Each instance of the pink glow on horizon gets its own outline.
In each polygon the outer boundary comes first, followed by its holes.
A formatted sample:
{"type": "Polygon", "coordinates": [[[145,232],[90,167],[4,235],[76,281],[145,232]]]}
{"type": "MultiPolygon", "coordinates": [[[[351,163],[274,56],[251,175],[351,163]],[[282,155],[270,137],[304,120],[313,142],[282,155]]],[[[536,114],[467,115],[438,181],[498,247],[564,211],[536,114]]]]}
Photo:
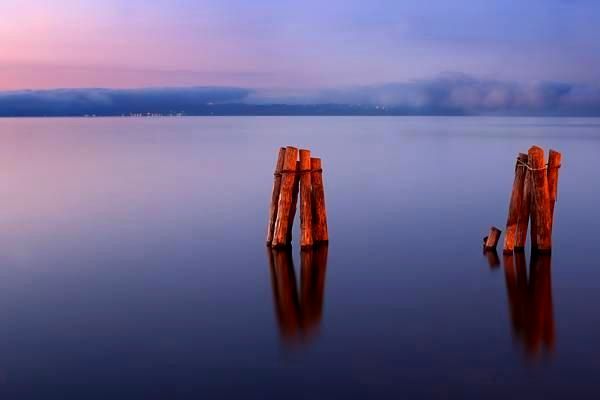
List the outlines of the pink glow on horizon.
{"type": "Polygon", "coordinates": [[[284,83],[278,71],[286,68],[282,61],[275,67],[268,62],[274,52],[250,41],[240,46],[243,39],[238,31],[224,31],[216,25],[220,18],[208,6],[199,16],[187,21],[176,18],[158,6],[148,5],[141,8],[121,10],[102,7],[98,2],[75,2],[67,0],[57,0],[57,4],[28,7],[14,0],[6,0],[6,4],[0,5],[0,12],[12,16],[0,23],[0,90],[41,89],[72,87],[108,87],[117,88],[151,86],[206,85],[241,85],[251,87],[259,85],[277,86],[284,83]]]}
{"type": "Polygon", "coordinates": [[[216,85],[258,87],[291,87],[356,86],[426,79],[444,72],[459,72],[488,79],[527,81],[572,81],[593,83],[599,80],[600,50],[597,39],[600,5],[596,2],[567,2],[563,0],[524,2],[517,7],[504,0],[460,0],[449,2],[445,0],[419,1],[306,0],[300,1],[252,0],[0,0],[0,90],[98,86],[121,87],[195,85],[216,85]]]}

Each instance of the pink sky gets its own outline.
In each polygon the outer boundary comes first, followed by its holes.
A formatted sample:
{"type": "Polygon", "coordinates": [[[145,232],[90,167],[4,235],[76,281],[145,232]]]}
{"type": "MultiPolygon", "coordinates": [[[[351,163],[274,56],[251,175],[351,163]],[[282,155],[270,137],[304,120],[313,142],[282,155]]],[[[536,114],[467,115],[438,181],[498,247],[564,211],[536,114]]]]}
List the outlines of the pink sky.
{"type": "Polygon", "coordinates": [[[226,85],[252,87],[311,87],[376,84],[428,78],[447,71],[461,72],[489,79],[528,81],[556,80],[594,82],[600,79],[600,46],[597,41],[600,6],[597,2],[568,2],[557,0],[524,2],[518,5],[508,0],[404,1],[378,0],[371,2],[356,0],[306,1],[244,0],[1,0],[0,7],[0,90],[70,87],[124,87],[202,85],[226,85]]]}

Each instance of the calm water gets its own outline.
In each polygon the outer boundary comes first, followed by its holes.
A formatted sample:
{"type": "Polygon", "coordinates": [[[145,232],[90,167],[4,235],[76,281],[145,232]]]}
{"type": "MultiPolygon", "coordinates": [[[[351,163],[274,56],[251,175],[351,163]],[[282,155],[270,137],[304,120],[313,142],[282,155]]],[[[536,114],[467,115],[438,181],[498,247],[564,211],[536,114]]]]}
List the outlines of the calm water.
{"type": "Polygon", "coordinates": [[[277,399],[390,398],[560,398],[600,396],[600,264],[598,257],[600,222],[600,119],[442,118],[340,118],[0,119],[0,396],[7,399],[52,398],[76,399],[269,398],[277,399]],[[481,254],[481,241],[490,225],[504,226],[517,153],[534,144],[563,151],[552,259],[494,259],[481,254]],[[263,245],[276,151],[281,144],[307,147],[323,159],[331,243],[303,260],[296,244],[290,253],[269,254],[263,245]]]}

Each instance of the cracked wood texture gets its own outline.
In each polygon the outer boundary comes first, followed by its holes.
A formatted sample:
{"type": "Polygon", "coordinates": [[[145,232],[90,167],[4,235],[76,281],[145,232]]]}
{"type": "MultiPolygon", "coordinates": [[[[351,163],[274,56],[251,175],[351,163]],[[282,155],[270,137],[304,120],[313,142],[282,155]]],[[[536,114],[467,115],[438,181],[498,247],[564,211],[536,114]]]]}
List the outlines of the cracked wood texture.
{"type": "Polygon", "coordinates": [[[290,244],[292,243],[292,238],[293,226],[296,213],[299,191],[299,186],[300,174],[299,176],[300,163],[298,160],[296,163],[296,170],[295,168],[296,173],[293,185],[292,200],[290,210],[288,229],[287,238],[287,243],[290,244]]]}
{"type": "Polygon", "coordinates": [[[550,224],[550,231],[552,234],[552,230],[554,218],[554,211],[558,188],[559,169],[561,165],[562,157],[561,153],[551,149],[549,152],[548,160],[548,164],[547,177],[549,190],[550,210],[550,215],[551,219],[550,224]]]}
{"type": "Polygon", "coordinates": [[[301,149],[299,153],[300,155],[299,165],[300,185],[300,226],[301,224],[300,243],[300,247],[309,247],[313,245],[312,211],[312,202],[311,165],[310,150],[301,149]]]}
{"type": "MultiPolygon", "coordinates": [[[[294,193],[294,188],[297,176],[296,172],[296,168],[298,153],[298,149],[289,145],[285,152],[284,163],[281,181],[281,185],[278,203],[278,208],[273,237],[272,246],[276,247],[287,246],[290,242],[288,241],[291,222],[293,222],[292,204],[294,193]]],[[[293,213],[295,213],[295,206],[294,204],[293,213]]]]}
{"type": "Polygon", "coordinates": [[[544,150],[537,146],[533,146],[528,150],[529,159],[532,170],[530,171],[532,176],[531,197],[532,195],[531,210],[532,222],[531,226],[532,240],[532,244],[535,250],[542,253],[547,253],[551,252],[552,243],[551,238],[551,219],[550,198],[548,185],[547,172],[545,168],[544,150]],[[535,241],[532,239],[535,235],[535,241]]]}
{"type": "MultiPolygon", "coordinates": [[[[519,211],[514,249],[516,251],[524,251],[529,224],[531,201],[531,176],[530,172],[526,167],[521,167],[525,170],[524,183],[523,196],[519,211]]],[[[528,155],[526,164],[529,164],[528,155]]]]}
{"type": "Polygon", "coordinates": [[[311,176],[312,190],[313,224],[313,240],[315,243],[320,242],[328,242],[328,233],[327,218],[325,200],[324,187],[322,175],[322,163],[320,158],[311,158],[311,176]]]}
{"type": "Polygon", "coordinates": [[[277,216],[278,205],[281,183],[281,172],[283,168],[286,149],[282,146],[279,150],[274,173],[274,181],[273,185],[271,201],[269,211],[269,216],[266,241],[266,244],[270,246],[273,238],[274,228],[277,216]]]}
{"type": "Polygon", "coordinates": [[[509,207],[503,249],[504,254],[511,254],[514,250],[516,240],[517,228],[521,206],[524,195],[525,178],[527,169],[521,163],[526,165],[528,157],[526,154],[520,153],[517,158],[515,169],[515,175],[509,207]]]}

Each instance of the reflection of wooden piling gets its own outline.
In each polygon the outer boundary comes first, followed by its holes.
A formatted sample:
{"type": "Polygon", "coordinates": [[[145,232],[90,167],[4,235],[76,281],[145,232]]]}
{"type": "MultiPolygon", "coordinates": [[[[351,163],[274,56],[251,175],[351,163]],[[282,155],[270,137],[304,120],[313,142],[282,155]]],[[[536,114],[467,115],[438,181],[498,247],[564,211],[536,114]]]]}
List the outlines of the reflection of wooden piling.
{"type": "Polygon", "coordinates": [[[291,251],[288,249],[278,249],[272,251],[273,259],[272,274],[275,278],[272,278],[274,299],[279,328],[283,338],[293,341],[299,331],[301,326],[300,313],[300,305],[298,297],[296,281],[291,251]]]}
{"type": "Polygon", "coordinates": [[[493,269],[498,267],[500,264],[500,260],[497,252],[495,248],[491,248],[493,249],[488,249],[483,252],[486,256],[488,261],[488,265],[493,269]]]}
{"type": "MultiPolygon", "coordinates": [[[[520,205],[518,219],[514,250],[517,251],[524,251],[529,224],[531,201],[531,174],[527,166],[522,166],[525,172],[524,181],[523,197],[520,205]]],[[[526,164],[528,165],[528,160],[526,164]]]]}
{"type": "Polygon", "coordinates": [[[327,245],[316,245],[314,249],[304,250],[301,253],[301,305],[303,326],[305,334],[309,335],[316,331],[320,323],[322,317],[326,269],[327,265],[327,245]]]}
{"type": "Polygon", "coordinates": [[[281,183],[281,172],[283,168],[285,156],[286,149],[282,146],[279,151],[274,174],[274,181],[273,185],[271,202],[269,212],[269,219],[268,224],[266,241],[267,245],[271,244],[273,237],[275,222],[276,222],[278,205],[281,183]]]}
{"type": "Polygon", "coordinates": [[[526,305],[527,287],[527,276],[525,255],[522,251],[514,254],[515,260],[511,256],[510,259],[514,263],[508,263],[506,258],[504,266],[505,278],[505,283],[507,291],[507,297],[513,333],[517,336],[521,336],[527,319],[526,305]],[[514,261],[516,261],[516,270],[515,268],[514,261]]]}
{"type": "Polygon", "coordinates": [[[528,152],[531,169],[532,179],[531,196],[532,194],[531,211],[532,218],[532,243],[535,243],[535,250],[541,252],[550,252],[552,247],[551,234],[551,215],[548,185],[543,149],[533,145],[528,152]],[[533,242],[533,236],[537,239],[533,242]]]}
{"type": "Polygon", "coordinates": [[[282,176],[277,215],[272,243],[272,246],[277,247],[288,245],[289,228],[292,221],[290,221],[290,215],[292,211],[292,204],[294,204],[294,213],[295,211],[295,201],[293,203],[294,189],[297,176],[296,172],[296,168],[298,153],[298,149],[289,145],[285,152],[284,164],[282,172],[282,176]]]}
{"type": "Polygon", "coordinates": [[[505,279],[510,316],[512,329],[515,336],[522,337],[527,321],[527,276],[525,255],[522,251],[511,256],[506,255],[504,259],[504,265],[505,279]]]}
{"type": "Polygon", "coordinates": [[[328,232],[324,188],[322,174],[322,166],[320,158],[311,158],[311,171],[312,195],[313,217],[313,239],[315,243],[328,241],[328,232]]]}
{"type": "Polygon", "coordinates": [[[503,250],[504,254],[510,254],[513,252],[515,245],[517,233],[517,229],[521,207],[524,195],[525,179],[527,168],[524,167],[527,163],[528,155],[520,153],[517,159],[515,170],[515,175],[509,207],[503,250]]]}
{"type": "Polygon", "coordinates": [[[501,234],[501,230],[493,226],[492,226],[488,235],[485,240],[484,246],[486,250],[489,250],[496,249],[501,234]]]}
{"type": "Polygon", "coordinates": [[[524,252],[514,253],[514,270],[513,266],[513,256],[505,256],[504,265],[509,308],[513,333],[521,342],[528,357],[539,355],[542,346],[551,352],[554,348],[555,333],[552,296],[551,277],[550,255],[537,253],[533,251],[531,258],[531,265],[528,279],[526,261],[524,252]]]}
{"type": "Polygon", "coordinates": [[[300,292],[298,288],[293,263],[291,248],[275,249],[268,251],[269,262],[271,271],[271,282],[276,315],[282,339],[290,345],[307,339],[317,331],[322,318],[323,311],[325,279],[327,264],[327,245],[318,245],[301,251],[301,269],[300,292]]]}
{"type": "Polygon", "coordinates": [[[311,162],[310,151],[308,150],[300,149],[300,156],[299,167],[298,171],[300,175],[300,222],[301,226],[300,243],[301,247],[313,246],[312,210],[313,212],[312,201],[311,168],[311,162]]]}
{"type": "Polygon", "coordinates": [[[548,350],[553,350],[555,343],[555,330],[552,295],[551,272],[551,256],[547,254],[532,254],[530,280],[530,287],[532,298],[532,306],[534,313],[531,319],[534,325],[533,329],[535,333],[533,340],[536,344],[533,348],[537,350],[542,343],[548,350]]]}
{"type": "Polygon", "coordinates": [[[548,158],[547,177],[549,193],[550,209],[550,232],[552,232],[553,220],[555,204],[557,196],[558,186],[559,169],[561,165],[561,160],[562,156],[561,153],[551,149],[549,152],[548,158]]]}

